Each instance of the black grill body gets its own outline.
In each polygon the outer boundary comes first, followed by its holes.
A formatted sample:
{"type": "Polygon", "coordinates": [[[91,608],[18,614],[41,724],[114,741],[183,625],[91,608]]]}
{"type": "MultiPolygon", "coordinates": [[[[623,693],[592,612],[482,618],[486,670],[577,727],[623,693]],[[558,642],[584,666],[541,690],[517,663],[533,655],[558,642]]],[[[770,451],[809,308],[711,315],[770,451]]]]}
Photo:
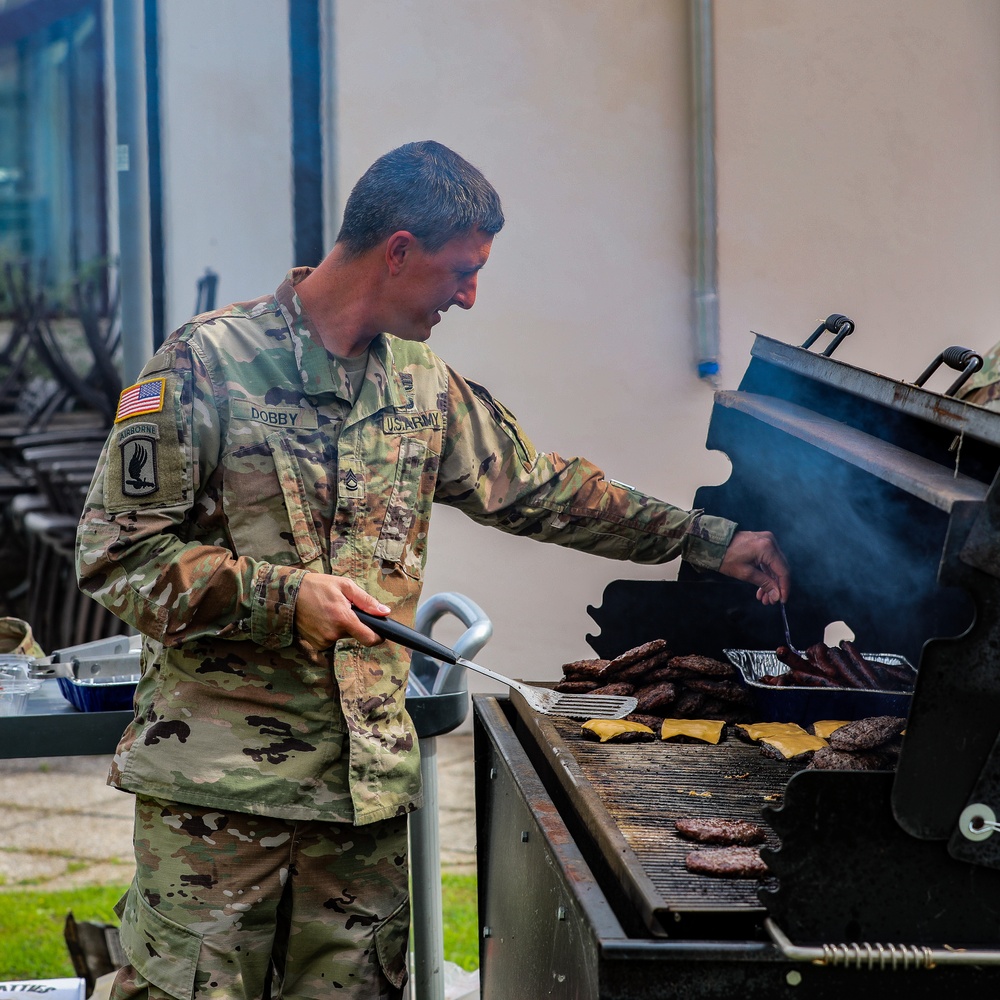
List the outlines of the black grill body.
{"type": "MultiPolygon", "coordinates": [[[[1000,414],[757,335],[750,365],[738,390],[716,393],[707,446],[727,453],[734,470],[724,485],[699,489],[695,505],[777,536],[793,567],[796,588],[787,608],[798,646],[819,642],[830,621],[847,621],[863,650],[901,654],[920,667],[898,769],[873,773],[805,771],[791,762],[763,761],[757,749],[731,739],[717,747],[647,744],[602,747],[582,740],[575,722],[535,716],[519,699],[476,699],[483,996],[666,997],[773,997],[795,985],[794,996],[841,997],[860,986],[890,995],[927,997],[1000,984],[1000,834],[969,837],[961,829],[970,809],[1000,818],[1000,755],[993,754],[1000,722],[1000,501],[994,482],[1000,462],[1000,414]],[[765,820],[770,877],[762,882],[694,877],[683,868],[688,845],[673,833],[673,820],[690,814],[765,820]],[[510,978],[522,952],[524,976],[510,978]]],[[[666,638],[674,652],[723,657],[725,648],[772,650],[784,640],[779,612],[759,605],[748,586],[682,567],[676,582],[615,581],[590,611],[599,631],[587,637],[597,656],[611,657],[653,638],[666,638]]]]}

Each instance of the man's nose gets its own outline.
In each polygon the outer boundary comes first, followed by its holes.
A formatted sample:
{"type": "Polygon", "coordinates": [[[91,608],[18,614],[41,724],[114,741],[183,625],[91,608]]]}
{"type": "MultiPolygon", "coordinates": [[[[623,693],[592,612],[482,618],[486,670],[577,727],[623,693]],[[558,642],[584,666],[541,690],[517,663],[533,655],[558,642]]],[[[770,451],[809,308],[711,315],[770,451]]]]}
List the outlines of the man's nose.
{"type": "Polygon", "coordinates": [[[464,309],[471,309],[475,302],[477,291],[477,275],[472,275],[463,281],[452,300],[459,306],[464,309]]]}

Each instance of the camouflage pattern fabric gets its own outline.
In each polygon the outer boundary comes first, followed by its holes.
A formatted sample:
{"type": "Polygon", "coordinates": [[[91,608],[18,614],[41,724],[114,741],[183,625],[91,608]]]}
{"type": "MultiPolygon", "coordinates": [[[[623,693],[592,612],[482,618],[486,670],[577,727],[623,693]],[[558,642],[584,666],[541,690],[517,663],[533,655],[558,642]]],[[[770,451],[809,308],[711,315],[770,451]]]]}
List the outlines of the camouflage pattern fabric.
{"type": "Polygon", "coordinates": [[[34,638],[32,629],[29,623],[21,619],[10,617],[2,617],[0,621],[0,654],[9,654],[27,656],[34,658],[43,658],[45,654],[34,638]]]}
{"type": "Polygon", "coordinates": [[[447,503],[498,529],[619,559],[657,564],[679,556],[700,567],[718,568],[735,527],[730,521],[685,511],[613,482],[585,459],[538,453],[511,413],[484,388],[458,375],[423,345],[381,335],[373,341],[362,388],[353,407],[345,372],[322,346],[293,288],[308,270],[296,269],[273,295],[198,317],[171,336],[122,400],[117,421],[101,458],[78,531],[77,564],[82,588],[145,636],[134,720],[118,745],[109,780],[123,789],[197,805],[286,818],[366,824],[398,815],[420,804],[418,748],[404,703],[409,656],[394,642],[369,649],[343,639],[332,652],[316,651],[293,635],[295,599],[306,571],[348,576],[411,626],[420,594],[432,502],[447,503]]]}
{"type": "Polygon", "coordinates": [[[211,998],[249,1000],[266,995],[294,998],[336,997],[351,1000],[398,998],[406,978],[405,962],[409,931],[406,818],[401,817],[362,827],[311,821],[300,822],[180,805],[137,795],[135,837],[137,868],[132,887],[115,909],[121,920],[121,942],[131,965],[119,972],[110,996],[115,1000],[138,998],[211,998]],[[273,950],[275,966],[273,978],[269,967],[273,950]]]}
{"type": "Polygon", "coordinates": [[[959,391],[956,397],[966,402],[973,403],[992,409],[1000,409],[1000,342],[983,355],[983,367],[968,379],[959,391]]]}

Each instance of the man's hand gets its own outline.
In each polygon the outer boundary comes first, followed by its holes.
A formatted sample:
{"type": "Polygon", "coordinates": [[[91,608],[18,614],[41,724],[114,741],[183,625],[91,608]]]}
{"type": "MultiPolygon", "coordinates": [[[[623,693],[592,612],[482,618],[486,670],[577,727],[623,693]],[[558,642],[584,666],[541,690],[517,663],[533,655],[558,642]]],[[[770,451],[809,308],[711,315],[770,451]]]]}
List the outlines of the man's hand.
{"type": "Polygon", "coordinates": [[[766,605],[787,601],[790,589],[790,574],[788,565],[771,532],[736,531],[719,568],[720,573],[754,584],[758,587],[756,598],[766,605]]]}
{"type": "Polygon", "coordinates": [[[352,609],[352,604],[364,611],[380,616],[389,614],[390,609],[376,600],[348,578],[310,571],[302,580],[295,606],[295,624],[297,635],[318,650],[328,649],[339,639],[352,637],[365,646],[377,645],[384,640],[359,620],[352,609]]]}

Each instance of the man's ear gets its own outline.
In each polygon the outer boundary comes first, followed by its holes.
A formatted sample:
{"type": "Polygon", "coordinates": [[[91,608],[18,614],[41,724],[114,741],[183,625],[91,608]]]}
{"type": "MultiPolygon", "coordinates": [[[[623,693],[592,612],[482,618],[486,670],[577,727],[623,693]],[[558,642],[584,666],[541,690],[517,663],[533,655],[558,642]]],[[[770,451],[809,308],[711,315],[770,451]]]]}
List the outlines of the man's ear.
{"type": "Polygon", "coordinates": [[[403,269],[409,256],[418,244],[416,237],[408,231],[397,231],[388,238],[385,245],[385,260],[390,274],[394,276],[399,274],[403,269]]]}

